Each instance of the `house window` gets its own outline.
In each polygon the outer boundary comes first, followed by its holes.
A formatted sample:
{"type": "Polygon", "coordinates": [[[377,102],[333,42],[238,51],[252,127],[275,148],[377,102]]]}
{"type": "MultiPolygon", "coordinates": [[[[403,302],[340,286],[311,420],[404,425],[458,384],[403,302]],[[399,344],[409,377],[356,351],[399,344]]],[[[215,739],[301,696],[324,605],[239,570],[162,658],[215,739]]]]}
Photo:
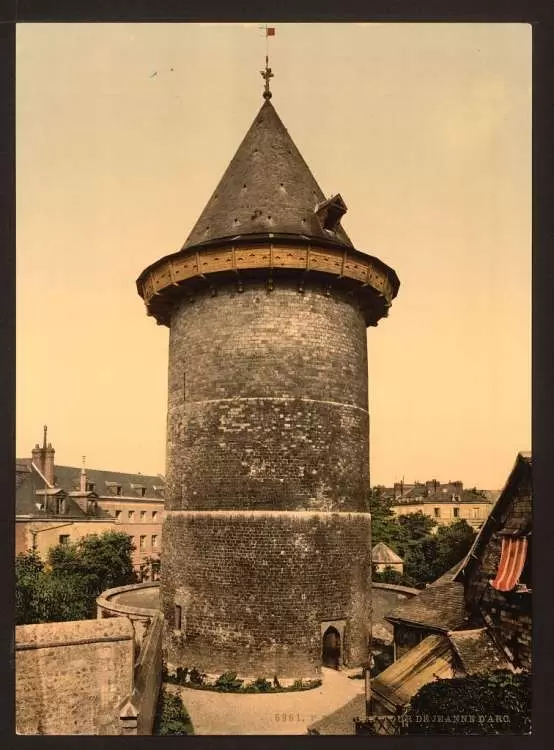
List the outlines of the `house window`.
{"type": "Polygon", "coordinates": [[[69,543],[70,539],[70,535],[65,534],[59,536],[59,544],[63,546],[67,546],[69,543]]]}
{"type": "Polygon", "coordinates": [[[175,630],[181,630],[182,622],[182,609],[180,605],[175,605],[174,618],[174,624],[175,630]]]}
{"type": "Polygon", "coordinates": [[[152,514],[152,521],[157,523],[158,513],[157,511],[153,511],[152,514]]]}
{"type": "Polygon", "coordinates": [[[440,508],[436,507],[434,509],[434,516],[435,518],[439,518],[440,516],[440,508]]]}
{"type": "Polygon", "coordinates": [[[87,483],[86,487],[86,491],[89,492],[94,492],[96,487],[95,483],[87,483]]]}
{"type": "Polygon", "coordinates": [[[152,549],[157,549],[157,539],[158,539],[157,535],[152,535],[151,540],[152,549]]]}
{"type": "Polygon", "coordinates": [[[455,518],[459,518],[460,516],[460,509],[456,507],[457,508],[453,508],[453,517],[455,518]]]}
{"type": "Polygon", "coordinates": [[[135,515],[135,511],[134,510],[130,510],[129,512],[128,510],[128,520],[133,523],[135,515]]]}
{"type": "Polygon", "coordinates": [[[115,513],[115,517],[116,521],[119,521],[121,519],[122,511],[120,510],[116,510],[115,513]]]}
{"type": "Polygon", "coordinates": [[[145,521],[146,515],[146,511],[142,510],[140,513],[140,519],[141,521],[145,521]]]}
{"type": "Polygon", "coordinates": [[[55,510],[56,514],[63,514],[65,509],[64,506],[64,502],[63,498],[56,498],[56,505],[55,510]]]}
{"type": "Polygon", "coordinates": [[[479,519],[480,517],[480,511],[479,507],[473,507],[472,510],[472,517],[475,519],[479,519]]]}
{"type": "Polygon", "coordinates": [[[139,541],[140,549],[144,549],[145,547],[146,541],[146,537],[145,535],[141,535],[139,541]]]}
{"type": "Polygon", "coordinates": [[[121,496],[122,494],[122,486],[120,485],[116,485],[116,495],[121,496]]]}
{"type": "Polygon", "coordinates": [[[141,487],[140,490],[142,498],[143,497],[146,495],[146,489],[145,487],[141,487]]]}

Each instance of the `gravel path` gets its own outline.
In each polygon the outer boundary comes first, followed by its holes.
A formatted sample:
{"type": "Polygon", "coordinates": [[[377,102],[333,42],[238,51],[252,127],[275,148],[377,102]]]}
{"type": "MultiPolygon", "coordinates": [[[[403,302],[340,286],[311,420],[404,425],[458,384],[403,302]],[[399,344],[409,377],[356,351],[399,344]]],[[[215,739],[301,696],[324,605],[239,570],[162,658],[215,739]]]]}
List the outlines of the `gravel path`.
{"type": "MultiPolygon", "coordinates": [[[[308,727],[333,713],[364,693],[364,680],[349,679],[348,672],[322,668],[322,686],[307,691],[266,694],[236,694],[197,690],[170,684],[163,685],[168,691],[179,693],[190,716],[197,735],[291,735],[306,734],[308,727]]],[[[340,723],[346,728],[349,722],[347,718],[340,723]]]]}

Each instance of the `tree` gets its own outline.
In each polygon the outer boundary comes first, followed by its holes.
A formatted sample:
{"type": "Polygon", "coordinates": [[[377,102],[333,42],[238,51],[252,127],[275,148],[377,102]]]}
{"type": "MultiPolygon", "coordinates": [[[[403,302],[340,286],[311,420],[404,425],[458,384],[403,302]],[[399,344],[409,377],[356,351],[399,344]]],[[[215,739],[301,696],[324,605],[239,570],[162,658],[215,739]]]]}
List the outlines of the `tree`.
{"type": "Polygon", "coordinates": [[[18,556],[16,563],[16,624],[22,624],[76,620],[95,617],[96,597],[105,589],[136,582],[137,578],[133,570],[132,557],[133,545],[130,536],[117,532],[106,532],[100,535],[90,535],[73,544],[59,545],[49,550],[46,566],[33,551],[18,556]]]}
{"type": "Polygon", "coordinates": [[[436,534],[436,546],[435,577],[438,577],[455,565],[467,555],[475,538],[476,533],[472,527],[463,518],[451,524],[439,527],[436,534]]]}
{"type": "Polygon", "coordinates": [[[16,580],[16,625],[34,622],[33,616],[34,598],[35,593],[39,576],[43,573],[44,566],[39,556],[35,551],[30,550],[16,556],[15,568],[16,580]]]}
{"type": "Polygon", "coordinates": [[[410,734],[482,735],[499,734],[529,734],[531,729],[531,675],[527,673],[514,674],[505,669],[489,673],[451,679],[439,679],[422,687],[411,700],[405,715],[405,733],[410,734]]]}
{"type": "Polygon", "coordinates": [[[370,492],[369,501],[369,507],[371,515],[371,525],[372,547],[381,542],[388,546],[396,552],[398,552],[398,545],[400,538],[400,531],[396,517],[391,507],[391,501],[383,495],[383,487],[376,487],[370,492]]]}
{"type": "Polygon", "coordinates": [[[413,580],[415,586],[420,587],[437,579],[435,562],[436,554],[436,538],[430,534],[417,540],[407,544],[406,553],[404,561],[404,569],[406,576],[413,580]]]}

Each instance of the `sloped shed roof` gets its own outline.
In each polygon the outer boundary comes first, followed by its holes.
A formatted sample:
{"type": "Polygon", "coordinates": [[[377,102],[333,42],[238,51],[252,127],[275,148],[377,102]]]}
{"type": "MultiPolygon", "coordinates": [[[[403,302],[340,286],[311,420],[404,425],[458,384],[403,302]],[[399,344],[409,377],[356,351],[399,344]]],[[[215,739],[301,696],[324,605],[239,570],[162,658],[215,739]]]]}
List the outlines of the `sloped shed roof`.
{"type": "Polygon", "coordinates": [[[439,586],[431,586],[425,589],[418,595],[402,603],[386,614],[386,619],[390,621],[400,621],[425,627],[433,628],[445,632],[460,627],[465,621],[464,587],[462,583],[450,582],[439,586]]]}

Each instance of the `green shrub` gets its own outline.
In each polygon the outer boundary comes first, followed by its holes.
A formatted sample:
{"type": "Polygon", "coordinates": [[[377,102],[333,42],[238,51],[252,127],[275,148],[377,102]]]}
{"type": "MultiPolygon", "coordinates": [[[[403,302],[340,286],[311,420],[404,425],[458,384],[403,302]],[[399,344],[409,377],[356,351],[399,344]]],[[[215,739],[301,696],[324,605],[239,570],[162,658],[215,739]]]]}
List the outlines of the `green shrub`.
{"type": "Polygon", "coordinates": [[[155,735],[193,735],[194,731],[190,717],[187,712],[180,697],[171,693],[165,691],[162,686],[159,695],[153,733],[155,735]]]}
{"type": "Polygon", "coordinates": [[[215,688],[216,688],[223,692],[235,692],[239,690],[243,684],[243,680],[237,679],[237,674],[233,672],[227,672],[218,677],[215,683],[215,688]]]}
{"type": "Polygon", "coordinates": [[[196,667],[193,667],[188,674],[190,683],[194,686],[199,686],[204,685],[206,677],[205,673],[201,673],[196,667]]]}
{"type": "Polygon", "coordinates": [[[438,680],[425,686],[412,698],[405,716],[406,722],[405,732],[409,734],[488,735],[493,734],[529,734],[531,730],[531,675],[527,673],[515,674],[506,670],[460,678],[438,680]]]}
{"type": "Polygon", "coordinates": [[[271,683],[262,677],[258,677],[256,680],[246,686],[244,689],[245,692],[252,692],[256,693],[265,692],[272,692],[272,687],[271,683]]]}

